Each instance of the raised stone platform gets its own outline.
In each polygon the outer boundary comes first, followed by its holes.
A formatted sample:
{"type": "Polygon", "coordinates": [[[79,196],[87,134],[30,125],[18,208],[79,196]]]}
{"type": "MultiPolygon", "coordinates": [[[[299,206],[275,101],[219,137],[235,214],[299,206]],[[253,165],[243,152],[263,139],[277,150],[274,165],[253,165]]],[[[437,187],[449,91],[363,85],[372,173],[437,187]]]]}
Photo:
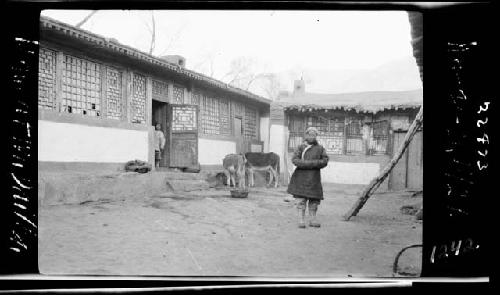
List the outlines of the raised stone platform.
{"type": "Polygon", "coordinates": [[[83,202],[103,200],[115,200],[135,198],[139,199],[167,192],[186,192],[200,190],[205,190],[217,186],[216,171],[209,171],[197,173],[188,173],[165,171],[156,171],[142,174],[133,172],[99,173],[81,172],[71,173],[67,172],[42,171],[38,173],[38,197],[39,205],[78,204],[83,202]]]}

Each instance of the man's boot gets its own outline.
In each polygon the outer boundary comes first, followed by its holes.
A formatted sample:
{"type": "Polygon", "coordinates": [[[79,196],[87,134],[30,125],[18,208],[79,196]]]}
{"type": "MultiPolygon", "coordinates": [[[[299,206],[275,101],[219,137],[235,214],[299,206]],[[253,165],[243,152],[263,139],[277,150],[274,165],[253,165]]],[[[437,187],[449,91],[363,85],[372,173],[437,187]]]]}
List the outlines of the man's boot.
{"type": "Polygon", "coordinates": [[[298,209],[298,215],[299,219],[298,226],[300,228],[304,228],[306,227],[305,222],[305,209],[298,209]]]}
{"type": "Polygon", "coordinates": [[[309,208],[309,215],[310,217],[309,226],[314,227],[320,227],[320,223],[317,221],[316,216],[317,208],[309,208]]]}

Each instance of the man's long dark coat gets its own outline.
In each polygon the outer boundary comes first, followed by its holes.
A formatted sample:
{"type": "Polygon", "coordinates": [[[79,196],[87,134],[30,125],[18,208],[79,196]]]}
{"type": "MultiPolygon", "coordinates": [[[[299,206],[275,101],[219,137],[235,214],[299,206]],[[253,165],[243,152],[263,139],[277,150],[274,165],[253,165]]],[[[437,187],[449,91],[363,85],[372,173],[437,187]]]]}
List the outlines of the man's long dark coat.
{"type": "Polygon", "coordinates": [[[307,145],[305,144],[300,145],[295,152],[292,158],[292,162],[296,167],[289,184],[287,192],[297,197],[304,197],[323,200],[323,190],[321,182],[321,172],[319,170],[327,166],[329,159],[324,147],[315,142],[310,148],[308,148],[302,157],[303,152],[307,145]]]}

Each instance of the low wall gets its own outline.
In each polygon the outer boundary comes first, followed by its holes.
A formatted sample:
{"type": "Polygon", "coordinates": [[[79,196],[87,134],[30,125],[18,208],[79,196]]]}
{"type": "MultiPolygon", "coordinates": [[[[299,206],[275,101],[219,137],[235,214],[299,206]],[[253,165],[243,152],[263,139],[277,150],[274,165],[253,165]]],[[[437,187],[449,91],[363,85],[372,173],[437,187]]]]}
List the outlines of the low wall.
{"type": "Polygon", "coordinates": [[[214,175],[210,173],[187,173],[165,172],[151,172],[142,174],[133,172],[118,172],[112,173],[100,172],[50,171],[38,171],[38,202],[39,206],[66,204],[79,204],[83,202],[110,200],[108,201],[129,200],[139,200],[163,193],[170,192],[201,190],[216,186],[214,175]]]}
{"type": "MultiPolygon", "coordinates": [[[[327,166],[321,170],[322,182],[335,184],[358,185],[368,185],[374,178],[378,176],[381,171],[390,160],[389,156],[384,155],[380,156],[350,155],[329,155],[330,160],[327,166]]],[[[292,153],[289,154],[288,163],[290,177],[296,167],[291,163],[292,153]]],[[[388,177],[380,186],[381,190],[388,190],[388,177]]]]}

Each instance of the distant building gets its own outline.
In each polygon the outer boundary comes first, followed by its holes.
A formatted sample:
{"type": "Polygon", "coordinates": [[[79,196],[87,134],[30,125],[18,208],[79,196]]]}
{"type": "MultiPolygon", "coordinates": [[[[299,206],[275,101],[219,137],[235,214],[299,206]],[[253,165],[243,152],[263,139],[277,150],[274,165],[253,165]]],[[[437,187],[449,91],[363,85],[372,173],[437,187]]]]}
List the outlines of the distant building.
{"type": "MultiPolygon", "coordinates": [[[[290,160],[296,147],[302,143],[305,130],[312,125],[321,132],[317,139],[326,149],[330,157],[330,163],[322,172],[324,182],[347,184],[368,184],[387,164],[402,141],[422,102],[423,90],[392,92],[368,92],[341,94],[318,94],[306,92],[303,79],[294,82],[294,91],[290,93],[282,92],[279,100],[271,105],[270,150],[281,155],[283,176],[286,181],[293,171],[294,167],[290,160]]],[[[423,155],[422,132],[418,131],[408,150],[382,187],[395,190],[404,189],[422,189],[423,155]]]]}
{"type": "Polygon", "coordinates": [[[264,98],[185,68],[187,62],[182,56],[174,55],[158,58],[121,44],[115,40],[106,38],[49,18],[41,17],[40,28],[38,119],[38,157],[40,169],[64,169],[69,170],[90,169],[111,170],[122,169],[125,162],[136,159],[154,163],[153,134],[155,124],[160,122],[167,139],[161,167],[191,167],[200,164],[202,168],[218,167],[222,165],[222,159],[226,154],[250,151],[264,151],[267,147],[270,100],[264,98]]]}

